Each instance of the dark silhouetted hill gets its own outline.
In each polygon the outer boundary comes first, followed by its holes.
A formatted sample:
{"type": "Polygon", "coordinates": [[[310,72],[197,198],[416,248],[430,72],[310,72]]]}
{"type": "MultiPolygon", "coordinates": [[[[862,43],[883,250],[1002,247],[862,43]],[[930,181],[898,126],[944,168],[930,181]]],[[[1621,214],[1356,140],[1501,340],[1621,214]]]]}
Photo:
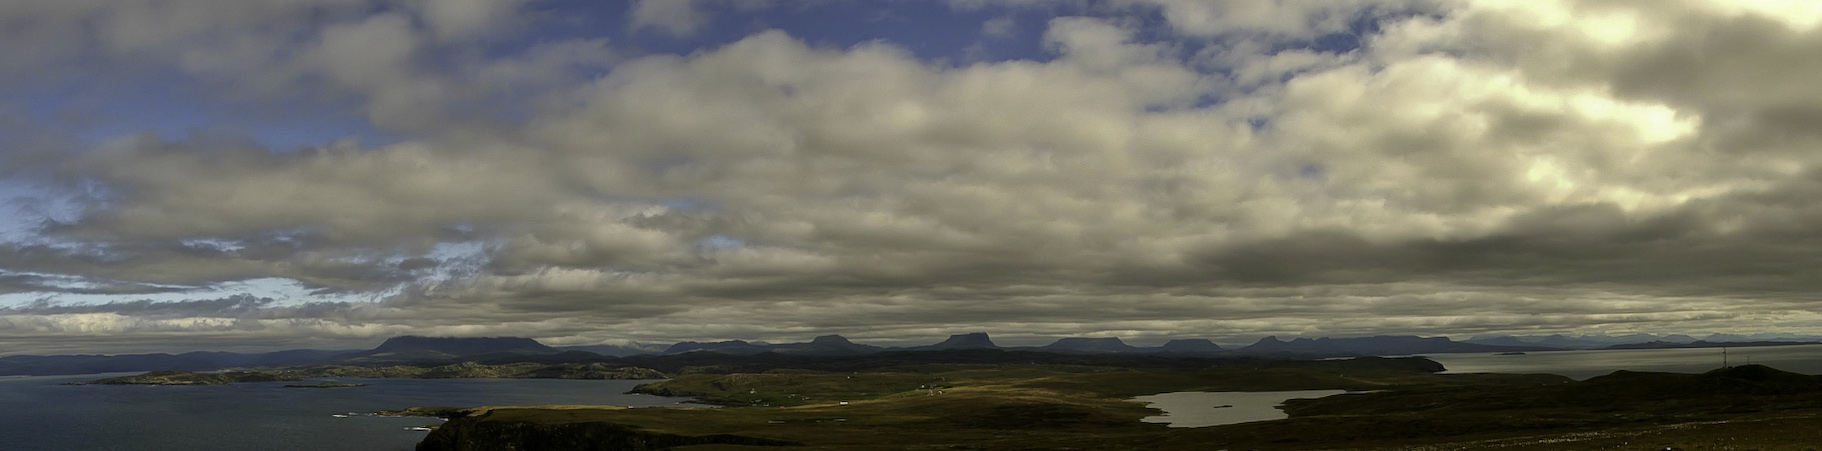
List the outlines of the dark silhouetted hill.
{"type": "Polygon", "coordinates": [[[937,344],[927,346],[906,348],[910,350],[945,350],[968,349],[997,349],[1001,348],[992,341],[987,333],[981,332],[964,334],[956,334],[937,344]]]}
{"type": "Polygon", "coordinates": [[[1770,341],[1727,342],[1711,342],[1699,340],[1686,343],[1659,341],[1641,343],[1613,345],[1602,349],[1654,349],[1742,347],[1782,346],[1816,344],[1816,342],[1770,341]]]}
{"type": "Polygon", "coordinates": [[[1300,338],[1289,341],[1282,341],[1273,336],[1268,336],[1249,346],[1235,351],[1241,353],[1294,355],[1324,357],[1339,356],[1406,355],[1432,353],[1461,353],[1543,351],[1557,349],[1541,346],[1500,346],[1455,342],[1445,337],[1383,336],[1352,338],[1320,338],[1316,339],[1300,338]]]}
{"type": "Polygon", "coordinates": [[[1222,352],[1223,348],[1209,340],[1205,339],[1174,339],[1155,349],[1157,352],[1191,354],[1222,352]]]}
{"type": "Polygon", "coordinates": [[[53,375],[140,371],[171,370],[204,371],[235,367],[278,367],[314,364],[335,359],[358,352],[350,350],[289,350],[267,353],[248,354],[224,352],[191,352],[172,355],[164,353],[116,355],[56,355],[50,356],[20,355],[0,357],[0,375],[53,375]]]}
{"type": "Polygon", "coordinates": [[[369,363],[396,362],[402,363],[444,361],[475,356],[519,355],[530,356],[559,354],[563,352],[540,343],[533,339],[517,337],[439,337],[401,336],[388,339],[376,348],[338,360],[338,363],[361,364],[369,363]]]}
{"type": "Polygon", "coordinates": [[[883,348],[868,345],[856,344],[839,335],[826,335],[816,337],[809,343],[794,343],[771,345],[768,349],[773,352],[789,354],[829,356],[861,355],[881,352],[883,348]]]}
{"type": "Polygon", "coordinates": [[[699,342],[689,341],[676,343],[665,350],[663,354],[673,354],[697,351],[710,351],[727,354],[734,354],[743,355],[767,352],[767,346],[750,343],[742,340],[731,340],[718,342],[699,342]]]}
{"type": "Polygon", "coordinates": [[[558,346],[557,349],[567,351],[583,351],[606,356],[623,356],[647,354],[655,354],[664,352],[669,346],[635,344],[626,346],[601,344],[603,345],[588,345],[558,346]]]}
{"type": "Polygon", "coordinates": [[[1051,344],[1038,348],[1044,351],[1063,352],[1114,353],[1127,352],[1138,352],[1142,349],[1128,345],[1116,337],[1097,338],[1077,337],[1059,339],[1051,344]]]}

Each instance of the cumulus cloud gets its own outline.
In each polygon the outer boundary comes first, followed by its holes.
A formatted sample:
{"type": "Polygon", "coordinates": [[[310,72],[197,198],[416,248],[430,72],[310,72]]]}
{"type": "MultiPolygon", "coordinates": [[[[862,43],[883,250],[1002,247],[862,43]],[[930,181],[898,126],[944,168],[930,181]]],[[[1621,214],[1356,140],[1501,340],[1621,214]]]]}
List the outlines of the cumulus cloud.
{"type": "Polygon", "coordinates": [[[632,29],[654,28],[676,36],[687,36],[695,32],[704,20],[704,13],[698,10],[695,0],[664,1],[660,0],[641,0],[634,3],[631,13],[632,29]]]}
{"type": "MultiPolygon", "coordinates": [[[[205,314],[220,303],[29,307],[1,312],[14,336],[177,333],[358,338],[394,333],[532,335],[564,343],[738,338],[789,341],[829,332],[888,343],[983,329],[1020,341],[1075,334],[1125,335],[1146,342],[1191,335],[1241,341],[1268,334],[1710,331],[1806,327],[1816,322],[1815,223],[1821,90],[1805,77],[1822,64],[1816,11],[1767,9],[1753,2],[1193,2],[1137,0],[1100,5],[953,2],[959,8],[1074,12],[1042,24],[1044,57],[954,65],[931,62],[889,39],[837,48],[774,29],[682,55],[629,53],[601,39],[560,40],[506,56],[450,58],[449,48],[517,30],[516,3],[433,3],[372,11],[336,1],[308,4],[315,15],[265,4],[196,23],[80,2],[61,7],[11,5],[0,17],[109,23],[71,49],[49,43],[68,31],[22,27],[19,34],[47,43],[3,52],[55,67],[68,55],[97,52],[213,78],[255,98],[292,86],[355,97],[365,120],[405,134],[396,144],[346,143],[288,152],[145,134],[123,136],[53,159],[57,178],[94,190],[81,214],[42,230],[47,242],[0,246],[0,268],[152,286],[201,286],[258,277],[292,278],[323,292],[396,293],[382,303],[306,310],[230,303],[236,314],[205,314]],[[469,113],[496,103],[515,105],[508,115],[469,113]],[[448,243],[472,243],[474,255],[448,256],[448,243]],[[536,95],[503,95],[499,85],[528,85],[536,95]]],[[[708,20],[698,1],[635,3],[627,27],[689,36],[708,20]]],[[[0,288],[21,293],[48,286],[39,276],[7,275],[0,288]]]]}

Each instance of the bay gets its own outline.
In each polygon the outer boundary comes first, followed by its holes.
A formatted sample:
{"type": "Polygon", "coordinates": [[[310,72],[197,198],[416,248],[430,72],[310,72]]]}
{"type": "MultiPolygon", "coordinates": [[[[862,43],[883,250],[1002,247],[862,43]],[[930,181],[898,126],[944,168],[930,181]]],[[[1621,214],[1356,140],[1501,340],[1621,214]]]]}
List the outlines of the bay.
{"type": "Polygon", "coordinates": [[[500,379],[388,379],[338,378],[334,380],[370,385],[350,388],[283,388],[300,382],[269,382],[203,386],[97,385],[69,386],[60,384],[118,374],[0,378],[0,449],[14,450],[191,451],[195,450],[374,451],[412,450],[425,433],[406,429],[440,422],[437,418],[417,417],[397,418],[357,415],[337,419],[334,415],[421,406],[455,406],[569,404],[707,407],[688,403],[686,399],[624,393],[637,384],[651,381],[613,380],[500,379]]]}

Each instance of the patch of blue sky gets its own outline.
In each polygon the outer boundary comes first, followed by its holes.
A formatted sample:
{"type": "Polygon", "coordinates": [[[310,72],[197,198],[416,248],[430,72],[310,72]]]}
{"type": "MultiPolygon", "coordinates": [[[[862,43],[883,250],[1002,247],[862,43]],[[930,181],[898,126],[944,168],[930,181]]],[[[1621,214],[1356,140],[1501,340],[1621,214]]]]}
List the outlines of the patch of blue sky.
{"type": "Polygon", "coordinates": [[[735,238],[722,234],[715,234],[697,240],[695,245],[712,249],[721,249],[738,248],[743,247],[747,244],[745,240],[735,238]]]}
{"type": "Polygon", "coordinates": [[[83,206],[71,194],[58,192],[45,185],[32,183],[25,180],[0,178],[0,243],[17,243],[41,241],[42,237],[37,232],[48,222],[74,222],[80,216],[83,206]]]}
{"type": "Polygon", "coordinates": [[[262,107],[235,101],[221,93],[221,89],[193,77],[168,72],[128,78],[114,77],[76,77],[45,89],[5,93],[36,125],[66,134],[85,147],[136,134],[153,133],[166,140],[202,139],[219,143],[250,143],[280,152],[328,145],[340,140],[353,139],[365,146],[377,146],[399,141],[398,137],[379,130],[359,115],[351,104],[319,98],[295,98],[285,102],[283,107],[262,107]]]}
{"type": "MultiPolygon", "coordinates": [[[[92,305],[134,301],[171,302],[220,299],[243,294],[261,298],[273,299],[272,307],[292,306],[323,302],[341,302],[354,303],[375,302],[398,293],[402,287],[375,292],[327,293],[312,288],[300,281],[287,278],[270,277],[212,284],[206,287],[158,293],[130,294],[102,294],[41,291],[0,294],[0,307],[18,307],[38,302],[48,302],[63,305],[92,305]]],[[[93,284],[89,282],[65,280],[68,276],[44,275],[56,281],[58,287],[76,289],[93,284]]],[[[185,287],[166,286],[173,289],[185,287]]]]}
{"type": "MultiPolygon", "coordinates": [[[[528,8],[540,23],[537,32],[524,43],[580,38],[603,37],[631,55],[662,54],[684,55],[723,46],[767,30],[781,30],[816,47],[847,48],[874,42],[893,43],[924,61],[965,64],[987,56],[994,60],[1032,59],[1041,60],[1051,58],[1039,43],[1049,14],[1030,8],[986,8],[974,10],[958,10],[941,1],[895,1],[781,2],[763,8],[729,2],[698,2],[702,21],[691,33],[680,35],[652,26],[630,31],[629,4],[622,1],[559,0],[535,3],[528,8]],[[1008,19],[992,29],[1001,33],[989,37],[985,32],[988,21],[1008,19]]],[[[510,44],[495,50],[511,51],[510,44]]]]}
{"type": "Polygon", "coordinates": [[[1319,163],[1309,163],[1301,166],[1298,170],[1298,176],[1303,178],[1320,180],[1326,177],[1327,170],[1325,166],[1319,163]]]}
{"type": "Polygon", "coordinates": [[[485,255],[487,248],[486,243],[478,241],[466,241],[462,242],[440,242],[425,256],[439,260],[446,260],[485,255]]]}
{"type": "MultiPolygon", "coordinates": [[[[435,261],[435,266],[427,270],[428,274],[423,274],[418,280],[448,280],[471,275],[480,271],[490,262],[490,250],[489,243],[481,241],[448,241],[439,243],[430,251],[421,257],[435,261]]],[[[394,264],[403,264],[408,258],[398,257],[389,261],[394,264]]]]}
{"type": "Polygon", "coordinates": [[[209,249],[218,252],[234,252],[245,248],[243,242],[213,238],[181,239],[180,244],[184,247],[202,249],[209,249]]]}

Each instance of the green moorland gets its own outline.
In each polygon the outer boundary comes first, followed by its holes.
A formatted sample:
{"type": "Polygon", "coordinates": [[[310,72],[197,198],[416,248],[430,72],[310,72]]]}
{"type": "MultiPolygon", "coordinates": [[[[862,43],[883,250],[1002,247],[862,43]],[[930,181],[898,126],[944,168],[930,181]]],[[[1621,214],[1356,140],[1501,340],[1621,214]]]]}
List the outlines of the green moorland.
{"type": "Polygon", "coordinates": [[[620,408],[581,406],[491,407],[444,410],[451,420],[418,445],[421,451],[498,449],[855,450],[922,449],[992,450],[1141,449],[1178,450],[1420,450],[1711,449],[1814,450],[1822,435],[1822,377],[1786,373],[1761,366],[1734,367],[1699,375],[1621,372],[1580,382],[1553,375],[1435,374],[1428,360],[1366,358],[1341,361],[1292,361],[1236,367],[1186,368],[1131,368],[1029,364],[925,364],[852,371],[777,370],[724,374],[695,373],[639,387],[638,392],[693,396],[729,407],[716,409],[620,408]],[[1171,428],[1138,420],[1158,412],[1126,398],[1170,391],[1264,391],[1332,388],[1370,391],[1287,404],[1291,419],[1199,428],[1171,428]]]}

